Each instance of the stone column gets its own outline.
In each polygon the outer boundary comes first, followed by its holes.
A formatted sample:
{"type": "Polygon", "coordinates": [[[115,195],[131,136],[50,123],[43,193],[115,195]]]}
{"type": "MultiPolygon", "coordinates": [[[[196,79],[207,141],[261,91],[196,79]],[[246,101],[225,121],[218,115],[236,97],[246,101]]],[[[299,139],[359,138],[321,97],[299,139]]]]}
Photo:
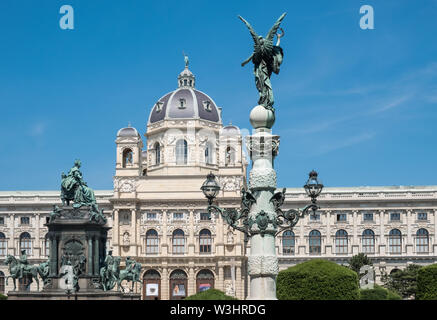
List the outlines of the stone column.
{"type": "MultiPolygon", "coordinates": [[[[276,214],[274,205],[270,200],[276,189],[276,173],[273,167],[273,160],[277,153],[279,145],[279,136],[275,136],[271,134],[271,128],[274,122],[274,115],[272,111],[268,110],[262,106],[256,106],[251,112],[250,117],[250,121],[255,130],[255,134],[246,137],[247,148],[253,163],[249,176],[249,189],[256,199],[256,203],[251,206],[248,217],[251,235],[251,243],[250,254],[248,258],[248,271],[250,278],[250,291],[249,300],[276,300],[276,277],[278,273],[278,259],[276,253],[275,241],[276,225],[272,223],[276,220],[276,214]]],[[[241,271],[241,267],[237,267],[237,275],[241,271]]]]}
{"type": "Polygon", "coordinates": [[[112,234],[112,240],[113,252],[114,256],[120,256],[119,243],[119,211],[118,209],[114,209],[114,214],[112,234]]]}
{"type": "Polygon", "coordinates": [[[13,256],[17,255],[15,253],[15,251],[18,251],[14,249],[17,248],[15,244],[15,214],[13,213],[9,215],[10,222],[9,223],[11,232],[10,233],[11,236],[10,237],[8,244],[8,248],[9,254],[13,255],[13,256]]]}
{"type": "Polygon", "coordinates": [[[189,268],[188,280],[188,284],[187,297],[196,293],[196,279],[193,266],[189,268]]]}
{"type": "Polygon", "coordinates": [[[169,281],[168,277],[169,277],[168,273],[168,269],[167,267],[163,267],[162,271],[161,280],[161,299],[165,300],[169,300],[170,299],[169,292],[169,281]]]}
{"type": "Polygon", "coordinates": [[[98,237],[95,237],[94,240],[94,275],[99,275],[99,241],[98,237]]]}
{"type": "Polygon", "coordinates": [[[137,233],[137,211],[138,210],[134,209],[131,211],[132,219],[132,229],[131,227],[132,234],[133,250],[133,254],[134,256],[138,256],[138,252],[137,233]]]}
{"type": "Polygon", "coordinates": [[[56,276],[58,272],[57,271],[57,240],[55,236],[50,236],[50,276],[56,276]]]}
{"type": "Polygon", "coordinates": [[[220,265],[219,264],[218,271],[218,278],[216,282],[216,289],[223,291],[224,291],[224,267],[220,265]]]}
{"type": "Polygon", "coordinates": [[[244,299],[244,294],[243,296],[244,289],[242,285],[241,268],[241,266],[236,266],[236,274],[235,289],[234,287],[236,297],[241,300],[242,299],[244,299]]]}
{"type": "Polygon", "coordinates": [[[93,249],[92,237],[90,235],[87,239],[88,243],[88,275],[91,276],[92,276],[93,272],[93,257],[92,253],[93,249]]]}

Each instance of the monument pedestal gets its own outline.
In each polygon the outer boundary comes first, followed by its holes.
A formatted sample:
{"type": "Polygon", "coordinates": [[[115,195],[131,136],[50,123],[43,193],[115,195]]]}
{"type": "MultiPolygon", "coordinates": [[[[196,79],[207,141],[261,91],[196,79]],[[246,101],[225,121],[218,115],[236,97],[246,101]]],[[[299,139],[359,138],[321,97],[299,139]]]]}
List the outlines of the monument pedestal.
{"type": "Polygon", "coordinates": [[[48,236],[50,243],[49,275],[42,291],[8,291],[8,299],[13,300],[139,300],[142,295],[112,291],[103,291],[100,281],[100,269],[105,261],[107,233],[110,228],[105,226],[106,219],[94,216],[93,208],[86,206],[75,208],[70,206],[56,207],[47,220],[48,236]]]}

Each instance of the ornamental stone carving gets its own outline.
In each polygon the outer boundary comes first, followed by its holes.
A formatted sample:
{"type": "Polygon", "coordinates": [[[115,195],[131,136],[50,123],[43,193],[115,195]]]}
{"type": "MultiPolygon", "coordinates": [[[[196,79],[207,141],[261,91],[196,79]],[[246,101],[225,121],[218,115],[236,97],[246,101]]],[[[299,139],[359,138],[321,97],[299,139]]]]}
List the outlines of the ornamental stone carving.
{"type": "Polygon", "coordinates": [[[276,276],[279,272],[278,261],[277,257],[273,255],[269,256],[254,255],[248,257],[248,271],[249,275],[253,276],[255,275],[264,276],[268,275],[272,276],[276,276]]]}
{"type": "Polygon", "coordinates": [[[250,171],[249,186],[250,189],[255,188],[276,188],[276,185],[277,179],[275,170],[271,168],[257,168],[250,171]]]}
{"type": "Polygon", "coordinates": [[[137,185],[137,181],[138,180],[130,178],[130,179],[117,178],[118,177],[114,178],[114,190],[118,192],[123,192],[128,193],[137,191],[136,190],[137,185]]]}
{"type": "Polygon", "coordinates": [[[243,182],[243,177],[241,176],[220,176],[218,179],[219,183],[224,191],[238,191],[241,189],[243,182]]]}
{"type": "Polygon", "coordinates": [[[123,235],[123,245],[129,245],[130,243],[130,236],[129,232],[125,232],[123,235]]]}

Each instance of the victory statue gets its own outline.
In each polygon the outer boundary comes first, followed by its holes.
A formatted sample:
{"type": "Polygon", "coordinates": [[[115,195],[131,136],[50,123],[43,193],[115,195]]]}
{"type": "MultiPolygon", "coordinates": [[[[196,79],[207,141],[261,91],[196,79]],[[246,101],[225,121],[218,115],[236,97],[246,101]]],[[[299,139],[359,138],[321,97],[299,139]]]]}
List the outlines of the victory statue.
{"type": "Polygon", "coordinates": [[[254,71],[256,88],[259,92],[259,99],[258,104],[263,106],[268,110],[274,111],[273,105],[274,103],[273,93],[270,79],[272,72],[278,74],[280,70],[280,66],[283,59],[283,51],[281,47],[279,47],[280,39],[284,34],[283,29],[279,27],[286,14],[287,13],[283,13],[270,30],[266,37],[259,36],[248,22],[240,16],[238,16],[246,25],[250,32],[254,42],[254,51],[250,57],[242,63],[242,67],[250,61],[252,61],[254,65],[254,71]],[[276,45],[273,45],[273,41],[276,34],[277,41],[276,45]],[[278,28],[281,30],[281,34],[277,33],[278,28]]]}

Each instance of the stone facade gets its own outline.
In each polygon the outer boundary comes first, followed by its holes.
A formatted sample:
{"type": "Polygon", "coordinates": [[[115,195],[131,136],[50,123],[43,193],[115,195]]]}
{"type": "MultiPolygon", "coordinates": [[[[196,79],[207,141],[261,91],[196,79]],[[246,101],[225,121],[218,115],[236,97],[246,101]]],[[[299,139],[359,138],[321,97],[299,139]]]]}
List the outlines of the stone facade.
{"type": "MultiPolygon", "coordinates": [[[[99,207],[104,209],[110,228],[106,249],[113,249],[113,255],[125,258],[130,256],[142,264],[143,287],[136,285],[135,290],[147,299],[175,299],[190,295],[211,286],[244,300],[249,294],[248,273],[254,268],[265,268],[271,264],[254,261],[249,271],[247,257],[250,253],[250,241],[246,243],[242,233],[231,230],[220,216],[209,216],[206,211],[207,203],[200,189],[208,173],[213,171],[222,187],[217,200],[221,207],[240,208],[241,187],[246,186],[247,161],[243,151],[242,138],[239,129],[232,125],[222,126],[221,110],[208,96],[194,89],[194,76],[187,68],[178,77],[179,89],[164,96],[153,106],[143,139],[136,129],[129,126],[118,131],[116,139],[116,163],[113,190],[95,192],[99,207]]],[[[365,251],[374,261],[378,283],[382,270],[389,272],[397,268],[403,268],[410,263],[426,265],[437,261],[437,243],[435,236],[437,221],[437,186],[409,187],[381,187],[325,188],[317,201],[321,208],[317,215],[304,217],[295,227],[292,233],[281,232],[276,239],[276,251],[280,262],[269,267],[274,272],[313,258],[325,258],[344,265],[353,254],[365,251]]],[[[12,280],[5,288],[3,275],[10,275],[3,261],[7,253],[18,257],[20,248],[27,249],[29,262],[34,264],[46,261],[48,252],[46,220],[54,204],[60,205],[60,191],[2,191],[0,197],[0,293],[12,290],[12,280]]],[[[303,189],[288,188],[283,209],[303,207],[310,202],[303,189]]],[[[33,283],[30,290],[37,290],[33,283]]]]}

